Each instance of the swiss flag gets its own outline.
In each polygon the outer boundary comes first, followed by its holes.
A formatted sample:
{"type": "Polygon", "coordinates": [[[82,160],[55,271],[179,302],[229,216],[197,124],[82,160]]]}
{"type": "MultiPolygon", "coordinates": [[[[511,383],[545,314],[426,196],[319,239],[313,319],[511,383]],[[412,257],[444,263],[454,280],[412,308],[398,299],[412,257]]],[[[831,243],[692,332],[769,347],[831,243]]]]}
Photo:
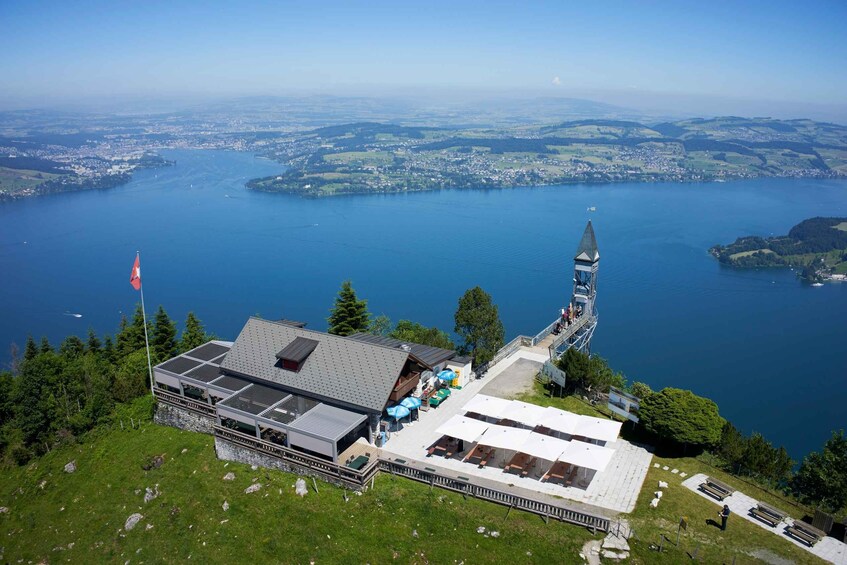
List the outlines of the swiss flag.
{"type": "Polygon", "coordinates": [[[141,279],[140,262],[139,257],[137,254],[134,264],[132,268],[130,279],[130,283],[135,290],[140,290],[141,286],[141,279]]]}

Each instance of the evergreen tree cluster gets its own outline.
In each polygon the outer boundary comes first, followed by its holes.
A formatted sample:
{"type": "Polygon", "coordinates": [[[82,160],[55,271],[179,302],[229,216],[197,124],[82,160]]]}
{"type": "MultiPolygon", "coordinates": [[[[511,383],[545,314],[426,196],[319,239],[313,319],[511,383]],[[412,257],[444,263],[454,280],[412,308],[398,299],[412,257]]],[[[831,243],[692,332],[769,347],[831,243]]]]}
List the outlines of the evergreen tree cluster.
{"type": "MultiPolygon", "coordinates": [[[[139,304],[131,321],[124,316],[114,339],[107,335],[101,338],[90,328],[86,340],[70,335],[55,349],[45,337],[38,343],[30,336],[26,342],[22,359],[12,364],[13,370],[0,373],[0,460],[21,464],[62,442],[67,441],[109,419],[115,405],[149,393],[150,386],[145,343],[143,314],[139,304]]],[[[211,339],[193,313],[189,313],[182,336],[178,336],[176,326],[161,306],[147,326],[152,364],[159,363],[179,353],[193,348],[211,339]]]]}
{"type": "Polygon", "coordinates": [[[721,433],[721,437],[716,449],[716,453],[722,460],[726,469],[736,475],[747,476],[766,482],[770,486],[784,485],[787,480],[791,475],[794,463],[783,446],[776,448],[759,433],[754,433],[750,436],[745,436],[730,422],[726,422],[721,433]]]}

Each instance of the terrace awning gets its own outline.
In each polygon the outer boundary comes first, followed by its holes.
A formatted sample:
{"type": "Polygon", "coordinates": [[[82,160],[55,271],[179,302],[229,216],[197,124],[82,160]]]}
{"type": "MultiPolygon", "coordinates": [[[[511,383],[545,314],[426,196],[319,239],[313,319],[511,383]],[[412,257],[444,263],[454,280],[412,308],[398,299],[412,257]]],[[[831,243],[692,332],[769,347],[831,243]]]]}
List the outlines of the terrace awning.
{"type": "Polygon", "coordinates": [[[505,417],[504,414],[511,404],[511,401],[482,394],[476,394],[463,408],[464,411],[475,413],[494,418],[501,419],[505,417]]]}
{"type": "Polygon", "coordinates": [[[615,442],[619,434],[622,424],[621,422],[585,416],[580,416],[577,425],[571,435],[576,435],[607,442],[615,442]]]}
{"type": "Polygon", "coordinates": [[[554,437],[536,433],[531,433],[519,450],[520,452],[549,461],[556,461],[561,454],[568,448],[570,442],[554,437]]]}
{"type": "Polygon", "coordinates": [[[579,467],[591,469],[598,471],[604,471],[614,454],[614,450],[609,448],[599,446],[579,441],[568,442],[568,447],[558,458],[559,461],[563,461],[579,467]]]}
{"type": "Polygon", "coordinates": [[[553,407],[547,407],[544,414],[537,424],[548,428],[571,435],[579,422],[581,416],[553,407]]]}
{"type": "Polygon", "coordinates": [[[502,449],[514,451],[519,451],[532,433],[530,430],[494,425],[490,425],[484,434],[479,438],[477,442],[482,445],[502,449]]]}
{"type": "Polygon", "coordinates": [[[455,415],[436,429],[437,433],[473,443],[477,441],[488,429],[492,425],[481,421],[459,415],[455,415]]]}
{"type": "Polygon", "coordinates": [[[532,427],[536,427],[547,412],[544,407],[539,406],[516,400],[512,400],[503,412],[503,418],[532,427]]]}

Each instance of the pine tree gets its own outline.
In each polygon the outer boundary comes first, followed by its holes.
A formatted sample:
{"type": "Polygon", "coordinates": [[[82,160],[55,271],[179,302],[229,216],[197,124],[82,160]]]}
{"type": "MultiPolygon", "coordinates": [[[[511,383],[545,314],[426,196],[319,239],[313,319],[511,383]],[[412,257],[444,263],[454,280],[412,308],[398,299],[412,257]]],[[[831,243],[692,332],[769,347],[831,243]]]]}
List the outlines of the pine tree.
{"type": "Polygon", "coordinates": [[[110,335],[106,335],[104,338],[102,350],[103,356],[106,361],[113,364],[115,361],[115,349],[113,341],[110,335]]]}
{"type": "Polygon", "coordinates": [[[351,335],[355,333],[368,331],[370,324],[371,315],[368,311],[368,300],[358,300],[352,284],[349,280],[343,282],[335,300],[335,305],[330,312],[330,316],[326,319],[329,323],[329,333],[337,335],[351,335]]]}
{"type": "Polygon", "coordinates": [[[151,355],[156,362],[160,362],[175,356],[177,349],[177,345],[176,341],[177,331],[175,323],[171,320],[162,306],[160,305],[155,316],[155,320],[151,340],[151,355]]]}
{"type": "Polygon", "coordinates": [[[40,344],[40,351],[41,353],[45,353],[52,352],[53,348],[46,336],[42,336],[40,344]]]}
{"type": "MultiPolygon", "coordinates": [[[[134,313],[132,323],[128,322],[125,316],[122,316],[119,329],[117,336],[117,352],[119,357],[123,358],[133,352],[145,347],[144,318],[142,309],[140,304],[138,304],[134,313]]],[[[152,329],[148,323],[148,330],[152,329]]]]}
{"type": "Polygon", "coordinates": [[[85,343],[77,336],[67,336],[60,345],[59,352],[61,356],[69,360],[82,356],[85,350],[85,343]]]}
{"type": "Polygon", "coordinates": [[[39,354],[39,349],[31,335],[29,335],[26,342],[24,356],[24,361],[28,361],[32,359],[39,354]]]}
{"type": "Polygon", "coordinates": [[[189,312],[185,322],[185,328],[182,334],[180,344],[180,350],[183,352],[196,348],[209,340],[202,323],[194,314],[193,312],[189,312]]]}
{"type": "Polygon", "coordinates": [[[473,355],[475,365],[483,364],[492,359],[496,353],[504,344],[505,333],[503,325],[499,318],[498,308],[493,302],[491,296],[478,286],[468,290],[460,299],[455,316],[455,332],[464,341],[460,346],[460,353],[473,355]]]}
{"type": "Polygon", "coordinates": [[[101,347],[101,342],[97,336],[95,330],[90,326],[88,331],[87,352],[99,352],[101,347]]]}

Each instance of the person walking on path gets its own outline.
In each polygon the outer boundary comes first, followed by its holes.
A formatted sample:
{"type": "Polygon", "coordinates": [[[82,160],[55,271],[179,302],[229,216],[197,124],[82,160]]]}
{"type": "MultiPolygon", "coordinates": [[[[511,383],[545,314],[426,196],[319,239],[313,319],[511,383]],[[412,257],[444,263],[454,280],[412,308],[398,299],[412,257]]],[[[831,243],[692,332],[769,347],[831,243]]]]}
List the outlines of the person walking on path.
{"type": "Polygon", "coordinates": [[[724,531],[726,530],[727,521],[730,514],[731,513],[729,507],[725,504],[722,510],[718,513],[721,519],[721,530],[724,531]]]}

